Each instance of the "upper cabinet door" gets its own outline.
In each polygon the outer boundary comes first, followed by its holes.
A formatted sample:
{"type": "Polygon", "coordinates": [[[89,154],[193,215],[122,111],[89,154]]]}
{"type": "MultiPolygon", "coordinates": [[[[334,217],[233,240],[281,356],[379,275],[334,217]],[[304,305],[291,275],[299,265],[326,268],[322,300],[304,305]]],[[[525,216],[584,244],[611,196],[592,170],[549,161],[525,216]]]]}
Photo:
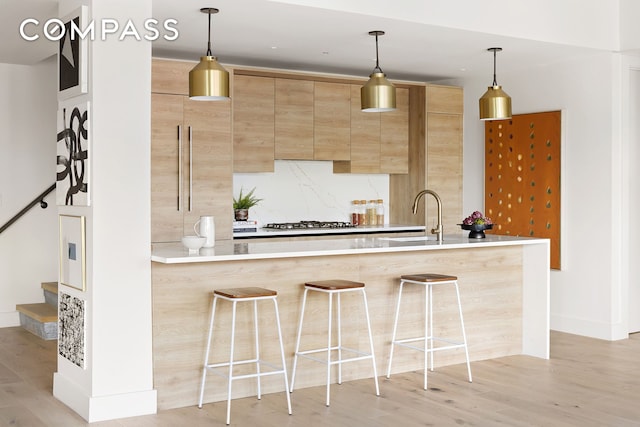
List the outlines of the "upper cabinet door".
{"type": "Polygon", "coordinates": [[[313,116],[314,106],[314,82],[307,80],[299,80],[275,78],[275,159],[300,160],[312,160],[314,156],[314,120],[313,116]]]}
{"type": "Polygon", "coordinates": [[[351,85],[351,117],[350,168],[349,173],[380,173],[380,167],[381,153],[380,149],[381,113],[362,112],[361,107],[361,85],[351,85]]]}
{"type": "Polygon", "coordinates": [[[408,166],[409,146],[409,90],[404,88],[396,88],[396,111],[381,113],[380,138],[380,172],[392,174],[407,174],[409,170],[408,166]]]}
{"type": "Polygon", "coordinates": [[[274,78],[239,75],[234,75],[233,82],[233,172],[273,172],[274,168],[275,110],[274,112],[275,85],[274,78]]]}
{"type": "Polygon", "coordinates": [[[314,160],[350,160],[350,155],[350,84],[315,82],[314,107],[314,160]]]}

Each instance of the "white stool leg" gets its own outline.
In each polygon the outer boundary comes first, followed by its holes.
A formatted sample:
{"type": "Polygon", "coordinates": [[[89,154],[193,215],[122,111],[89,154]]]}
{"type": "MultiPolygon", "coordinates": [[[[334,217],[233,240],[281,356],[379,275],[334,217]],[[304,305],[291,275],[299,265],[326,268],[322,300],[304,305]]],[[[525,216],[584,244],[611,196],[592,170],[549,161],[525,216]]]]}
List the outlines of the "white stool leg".
{"type": "Polygon", "coordinates": [[[254,315],[255,337],[256,359],[256,371],[258,375],[257,377],[257,397],[259,401],[261,398],[261,394],[260,359],[259,333],[258,318],[258,311],[257,309],[258,301],[254,299],[254,315]]]}
{"type": "Polygon", "coordinates": [[[210,320],[206,351],[205,352],[205,357],[201,385],[198,407],[202,409],[204,391],[207,369],[208,362],[213,331],[214,320],[217,298],[214,294],[211,310],[210,320]]]}
{"type": "Polygon", "coordinates": [[[378,381],[377,370],[374,353],[374,347],[371,328],[367,301],[366,294],[364,288],[361,289],[363,298],[366,319],[369,338],[371,355],[373,368],[375,386],[376,390],[376,395],[379,396],[380,394],[378,381]]]}
{"type": "Polygon", "coordinates": [[[342,382],[342,351],[341,346],[342,348],[341,331],[341,293],[337,291],[337,324],[338,346],[338,384],[340,385],[342,382]]]}
{"type": "Polygon", "coordinates": [[[230,415],[231,395],[233,375],[234,355],[235,330],[236,322],[236,309],[237,301],[234,300],[232,303],[232,324],[231,337],[230,354],[229,365],[228,388],[227,411],[226,425],[230,425],[230,415]]]}
{"type": "Polygon", "coordinates": [[[431,300],[429,292],[431,288],[428,284],[424,289],[425,295],[425,308],[424,341],[424,373],[423,386],[424,390],[427,390],[428,384],[427,386],[428,361],[430,349],[430,343],[429,328],[432,323],[431,310],[431,300]]]}
{"type": "Polygon", "coordinates": [[[292,370],[292,376],[291,381],[290,392],[293,392],[294,390],[295,375],[297,366],[298,355],[300,344],[302,327],[303,323],[305,309],[308,290],[309,289],[305,287],[303,295],[303,299],[298,330],[297,334],[296,345],[294,354],[294,358],[292,370]]]}
{"type": "Polygon", "coordinates": [[[460,298],[458,282],[456,281],[454,282],[455,286],[457,299],[460,319],[462,331],[464,347],[466,358],[469,382],[472,382],[472,377],[470,365],[469,355],[465,329],[461,304],[461,300],[460,298]]]}
{"type": "Polygon", "coordinates": [[[287,374],[285,358],[281,329],[278,306],[276,298],[273,298],[277,327],[281,358],[285,387],[285,391],[287,402],[289,416],[292,414],[290,394],[288,381],[287,374]]]}
{"type": "Polygon", "coordinates": [[[433,285],[427,285],[428,289],[429,297],[429,334],[430,340],[429,338],[430,344],[429,346],[430,350],[430,366],[432,372],[434,369],[434,350],[433,352],[434,347],[433,316],[433,285]]]}
{"type": "Polygon", "coordinates": [[[387,373],[386,378],[390,378],[392,362],[394,348],[395,344],[397,329],[398,320],[401,300],[404,282],[405,281],[401,280],[398,294],[398,298],[396,306],[393,329],[392,335],[391,344],[389,359],[387,373]]]}
{"type": "Polygon", "coordinates": [[[331,341],[332,323],[332,297],[333,295],[330,291],[328,294],[329,298],[328,319],[328,331],[327,335],[328,339],[327,344],[327,368],[326,372],[327,376],[326,387],[326,406],[328,407],[330,404],[330,383],[331,361],[331,347],[332,339],[331,341]]]}

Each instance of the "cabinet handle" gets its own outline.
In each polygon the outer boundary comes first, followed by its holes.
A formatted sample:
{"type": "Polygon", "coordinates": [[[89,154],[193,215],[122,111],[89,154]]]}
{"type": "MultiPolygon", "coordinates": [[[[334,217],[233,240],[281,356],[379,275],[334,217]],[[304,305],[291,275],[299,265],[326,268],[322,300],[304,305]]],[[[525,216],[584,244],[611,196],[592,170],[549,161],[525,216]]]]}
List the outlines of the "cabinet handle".
{"type": "Polygon", "coordinates": [[[193,127],[189,126],[189,204],[188,209],[190,213],[192,211],[193,189],[193,145],[192,132],[192,128],[193,127]]]}
{"type": "Polygon", "coordinates": [[[177,211],[181,211],[182,201],[182,196],[183,174],[183,168],[182,163],[183,165],[182,152],[183,148],[182,139],[182,125],[177,125],[178,135],[178,185],[177,211]]]}

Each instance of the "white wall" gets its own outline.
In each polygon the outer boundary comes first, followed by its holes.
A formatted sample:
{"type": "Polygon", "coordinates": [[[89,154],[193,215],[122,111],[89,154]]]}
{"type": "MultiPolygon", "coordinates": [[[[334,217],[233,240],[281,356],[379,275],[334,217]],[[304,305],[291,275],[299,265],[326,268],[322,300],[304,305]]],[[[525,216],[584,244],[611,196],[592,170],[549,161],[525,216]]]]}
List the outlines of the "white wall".
{"type": "Polygon", "coordinates": [[[623,211],[623,223],[627,225],[623,238],[623,254],[621,258],[622,266],[627,269],[623,274],[623,281],[629,284],[628,294],[623,293],[622,299],[628,306],[629,332],[640,332],[640,265],[637,261],[640,257],[640,240],[637,232],[633,229],[633,225],[640,209],[640,167],[640,124],[638,118],[640,114],[640,57],[627,57],[624,63],[623,72],[628,75],[623,79],[623,96],[627,94],[629,98],[623,102],[623,139],[624,143],[623,154],[623,175],[628,178],[625,187],[625,196],[622,200],[628,200],[623,211]]]}
{"type": "Polygon", "coordinates": [[[255,196],[264,199],[260,204],[250,210],[250,219],[258,220],[260,224],[275,222],[295,222],[303,220],[334,221],[350,221],[351,200],[383,199],[385,206],[385,219],[388,224],[389,179],[387,174],[333,174],[333,161],[286,161],[280,160],[275,162],[275,172],[271,173],[234,174],[233,195],[237,197],[241,188],[245,193],[255,187],[255,196]]]}
{"type": "Polygon", "coordinates": [[[640,27],[638,24],[638,18],[640,15],[640,3],[636,0],[620,0],[620,38],[621,50],[626,51],[631,50],[640,51],[640,27]]]}
{"type": "MultiPolygon", "coordinates": [[[[55,141],[56,127],[56,61],[54,57],[32,66],[0,64],[0,125],[3,135],[0,141],[0,227],[34,198],[55,182],[56,164],[56,145],[55,141]]],[[[54,192],[45,199],[49,206],[46,210],[37,205],[18,221],[0,235],[0,327],[19,325],[19,318],[15,308],[15,304],[43,302],[44,298],[40,285],[42,281],[57,281],[57,216],[54,192]]]]}
{"type": "MultiPolygon", "coordinates": [[[[498,82],[512,98],[514,114],[556,110],[562,110],[563,117],[562,224],[562,271],[551,271],[551,327],[555,330],[608,339],[617,339],[625,336],[620,329],[621,302],[619,298],[622,290],[616,258],[620,241],[614,218],[620,210],[620,183],[615,179],[620,141],[616,115],[619,117],[616,81],[620,78],[619,58],[615,54],[595,52],[592,56],[556,64],[552,67],[535,68],[513,75],[499,75],[498,82]]],[[[486,89],[486,80],[464,82],[465,95],[464,178],[464,212],[483,206],[484,146],[483,123],[477,119],[478,99],[486,89]]]]}

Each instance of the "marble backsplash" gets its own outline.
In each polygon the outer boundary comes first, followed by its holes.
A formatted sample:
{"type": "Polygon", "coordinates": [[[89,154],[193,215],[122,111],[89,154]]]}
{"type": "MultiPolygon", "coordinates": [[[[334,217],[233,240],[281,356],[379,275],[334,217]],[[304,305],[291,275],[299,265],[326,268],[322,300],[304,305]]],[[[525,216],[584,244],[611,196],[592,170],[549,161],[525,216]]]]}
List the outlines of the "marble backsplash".
{"type": "Polygon", "coordinates": [[[334,221],[350,221],[351,201],[355,199],[383,199],[385,204],[385,218],[388,218],[389,178],[388,174],[334,174],[332,161],[299,161],[277,160],[274,173],[235,173],[233,181],[233,194],[236,198],[241,188],[245,193],[255,187],[255,196],[264,200],[250,210],[250,219],[257,220],[261,224],[273,222],[291,222],[303,220],[334,221]]]}

